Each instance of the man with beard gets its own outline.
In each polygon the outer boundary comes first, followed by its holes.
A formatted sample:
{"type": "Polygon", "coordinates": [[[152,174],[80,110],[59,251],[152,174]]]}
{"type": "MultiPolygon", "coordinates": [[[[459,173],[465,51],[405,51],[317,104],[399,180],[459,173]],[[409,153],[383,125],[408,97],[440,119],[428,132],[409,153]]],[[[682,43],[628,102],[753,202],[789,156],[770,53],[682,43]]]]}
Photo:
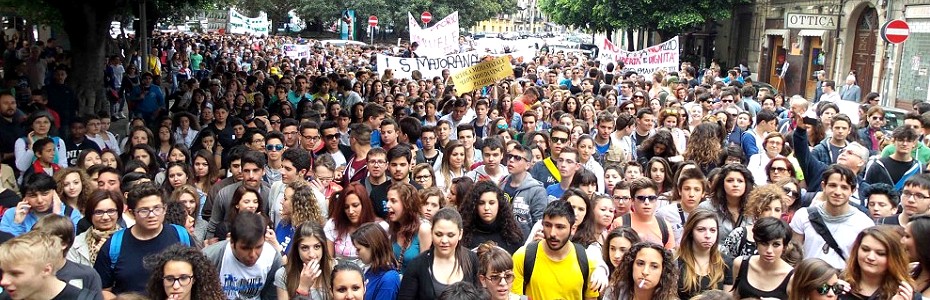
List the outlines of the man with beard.
{"type": "Polygon", "coordinates": [[[542,222],[544,239],[542,245],[538,240],[518,249],[513,255],[514,277],[512,288],[514,294],[529,296],[530,299],[574,299],[589,298],[593,299],[599,296],[598,292],[589,287],[588,282],[595,271],[596,263],[593,257],[588,256],[583,246],[569,241],[577,228],[575,224],[575,213],[569,201],[553,201],[548,204],[544,212],[542,222]]]}
{"type": "Polygon", "coordinates": [[[15,142],[18,138],[26,135],[22,125],[22,121],[25,117],[17,108],[17,103],[15,97],[8,91],[0,92],[0,123],[0,160],[3,164],[14,165],[14,147],[15,142]]]}

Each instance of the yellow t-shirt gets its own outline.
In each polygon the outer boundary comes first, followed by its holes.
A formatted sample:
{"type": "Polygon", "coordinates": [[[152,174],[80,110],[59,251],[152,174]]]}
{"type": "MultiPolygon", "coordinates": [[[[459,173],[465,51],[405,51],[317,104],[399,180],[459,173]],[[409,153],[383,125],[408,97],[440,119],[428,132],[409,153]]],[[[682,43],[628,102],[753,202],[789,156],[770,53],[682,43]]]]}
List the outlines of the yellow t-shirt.
{"type": "MultiPolygon", "coordinates": [[[[566,300],[582,300],[581,292],[584,282],[587,278],[582,278],[577,257],[574,246],[570,243],[564,246],[570,248],[569,254],[560,261],[552,261],[545,253],[543,243],[538,246],[531,282],[527,286],[528,290],[525,294],[523,290],[524,274],[524,262],[526,251],[526,246],[520,248],[513,256],[515,278],[512,287],[512,292],[519,295],[527,295],[529,299],[566,300]]],[[[588,256],[588,275],[593,274],[596,266],[594,259],[588,256]]],[[[597,291],[593,291],[590,287],[585,293],[585,298],[597,298],[599,295],[597,291]]]]}

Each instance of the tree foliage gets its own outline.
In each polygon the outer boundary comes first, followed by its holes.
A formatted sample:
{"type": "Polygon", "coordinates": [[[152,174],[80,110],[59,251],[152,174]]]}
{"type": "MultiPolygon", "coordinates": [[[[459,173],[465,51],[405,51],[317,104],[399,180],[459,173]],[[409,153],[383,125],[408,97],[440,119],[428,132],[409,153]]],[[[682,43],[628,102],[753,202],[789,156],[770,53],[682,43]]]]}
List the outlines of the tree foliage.
{"type": "Polygon", "coordinates": [[[583,28],[596,32],[612,31],[619,29],[638,29],[656,31],[663,36],[675,35],[680,33],[689,31],[708,22],[729,18],[733,7],[739,4],[748,3],[750,0],[683,0],[677,1],[655,0],[627,0],[623,1],[609,0],[538,0],[539,7],[552,21],[558,24],[583,28]]]}

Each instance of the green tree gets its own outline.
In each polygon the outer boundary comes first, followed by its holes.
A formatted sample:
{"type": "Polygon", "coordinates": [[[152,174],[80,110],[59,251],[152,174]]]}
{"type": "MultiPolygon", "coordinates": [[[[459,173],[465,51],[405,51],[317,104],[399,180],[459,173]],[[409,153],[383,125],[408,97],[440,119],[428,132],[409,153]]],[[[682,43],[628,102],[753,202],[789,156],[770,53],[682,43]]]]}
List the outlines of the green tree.
{"type": "Polygon", "coordinates": [[[749,0],[683,0],[679,1],[635,0],[620,1],[612,0],[538,0],[539,9],[554,22],[562,25],[587,29],[593,32],[604,32],[611,33],[615,30],[622,29],[655,31],[664,39],[692,29],[697,26],[701,26],[708,22],[730,18],[733,6],[744,3],[749,3],[749,0]]]}
{"type": "MultiPolygon", "coordinates": [[[[0,6],[12,8],[19,14],[27,18],[32,18],[31,22],[38,24],[49,24],[66,32],[71,46],[72,64],[69,79],[69,83],[74,89],[79,102],[79,114],[88,114],[107,109],[108,104],[103,93],[103,84],[106,44],[111,38],[109,34],[111,23],[118,14],[132,12],[138,5],[139,1],[117,0],[0,0],[0,6]]],[[[171,11],[202,5],[210,0],[152,0],[154,9],[147,9],[151,25],[160,17],[165,17],[158,11],[171,11]]]]}

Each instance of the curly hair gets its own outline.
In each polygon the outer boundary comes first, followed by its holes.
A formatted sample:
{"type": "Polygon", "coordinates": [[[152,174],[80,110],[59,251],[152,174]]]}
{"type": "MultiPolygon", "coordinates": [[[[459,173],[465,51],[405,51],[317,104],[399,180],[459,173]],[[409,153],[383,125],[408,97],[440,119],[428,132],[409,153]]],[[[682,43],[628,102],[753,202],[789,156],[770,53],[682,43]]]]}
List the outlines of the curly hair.
{"type": "Polygon", "coordinates": [[[290,224],[295,227],[310,221],[320,224],[325,222],[324,214],[321,208],[319,207],[318,202],[307,181],[301,180],[296,180],[286,185],[286,189],[292,189],[294,192],[290,201],[293,209],[290,218],[290,224]]]}
{"type": "Polygon", "coordinates": [[[184,262],[190,264],[193,271],[191,299],[219,300],[226,299],[226,295],[223,293],[219,279],[218,271],[203,253],[195,248],[187,247],[182,245],[176,244],[156,255],[145,258],[145,266],[152,271],[152,275],[149,279],[147,287],[147,294],[156,300],[168,299],[168,295],[165,292],[164,267],[169,262],[184,262]]]}
{"type": "Polygon", "coordinates": [[[169,198],[171,202],[179,202],[181,195],[186,194],[193,196],[195,204],[194,210],[188,213],[192,216],[196,218],[201,210],[201,205],[200,201],[201,196],[195,186],[189,185],[183,185],[176,189],[171,193],[169,198]]]}
{"type": "Polygon", "coordinates": [[[683,155],[685,160],[694,160],[702,170],[708,170],[714,167],[720,156],[720,153],[723,152],[720,133],[720,125],[709,122],[704,122],[697,126],[691,134],[687,148],[683,155]]]}
{"type": "MultiPolygon", "coordinates": [[[[498,205],[497,214],[493,223],[497,223],[496,229],[501,230],[501,236],[504,242],[515,245],[523,244],[523,234],[516,221],[510,202],[506,200],[503,192],[495,183],[488,181],[479,181],[470,191],[459,206],[459,210],[462,214],[464,228],[475,228],[479,222],[484,222],[480,219],[478,210],[481,196],[487,193],[493,193],[498,205]]],[[[465,230],[462,239],[462,244],[469,248],[473,248],[472,241],[475,230],[465,230]]]]}
{"type": "Polygon", "coordinates": [[[780,185],[768,184],[753,189],[749,194],[748,201],[746,204],[745,214],[755,219],[759,219],[770,203],[777,200],[781,205],[784,212],[786,206],[784,201],[786,194],[780,185]]]}
{"type": "Polygon", "coordinates": [[[635,285],[636,285],[633,272],[633,266],[639,252],[645,249],[652,249],[660,253],[662,257],[662,267],[661,280],[657,284],[655,291],[653,295],[653,299],[662,300],[678,299],[678,284],[679,270],[671,252],[667,250],[661,245],[649,242],[641,242],[633,245],[629,251],[624,257],[619,267],[615,270],[616,276],[610,280],[609,286],[613,289],[612,297],[617,297],[621,299],[632,298],[632,292],[635,285]]]}
{"type": "Polygon", "coordinates": [[[79,211],[83,211],[90,194],[95,190],[95,186],[91,184],[90,179],[86,172],[84,170],[74,167],[68,167],[70,168],[65,168],[59,171],[54,174],[54,180],[57,184],[56,192],[61,196],[62,203],[63,202],[74,207],[79,211]],[[77,195],[76,199],[71,199],[65,194],[64,190],[66,182],[65,178],[71,174],[78,174],[82,191],[77,195]]]}

